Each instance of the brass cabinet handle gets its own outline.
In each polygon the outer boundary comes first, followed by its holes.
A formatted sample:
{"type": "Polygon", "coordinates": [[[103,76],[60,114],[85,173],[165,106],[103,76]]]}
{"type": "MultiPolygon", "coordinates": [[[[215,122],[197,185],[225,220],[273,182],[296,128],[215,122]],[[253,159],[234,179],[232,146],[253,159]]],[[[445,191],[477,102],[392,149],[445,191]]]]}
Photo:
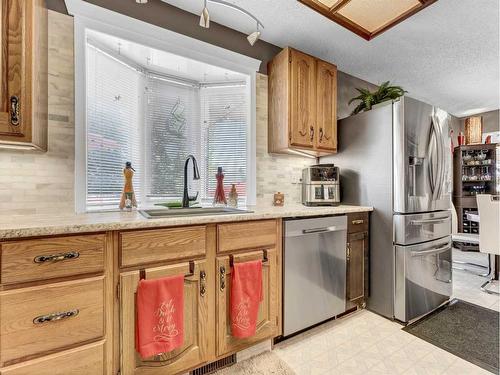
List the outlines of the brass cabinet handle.
{"type": "Polygon", "coordinates": [[[34,263],[39,263],[56,262],[66,260],[79,258],[80,254],[81,253],[74,251],[71,252],[62,253],[47,255],[42,255],[36,256],[33,260],[34,263]]]}
{"type": "Polygon", "coordinates": [[[73,309],[75,310],[71,310],[63,312],[58,312],[45,315],[42,315],[34,318],[33,321],[34,324],[40,324],[52,322],[56,322],[61,320],[66,319],[73,317],[75,317],[79,314],[79,310],[77,309],[73,309]]]}
{"type": "Polygon", "coordinates": [[[205,296],[206,292],[206,273],[203,269],[200,273],[200,296],[203,297],[205,296]]]}
{"type": "Polygon", "coordinates": [[[226,271],[224,266],[220,266],[220,291],[224,291],[225,287],[225,275],[226,271]]]}
{"type": "Polygon", "coordinates": [[[11,125],[18,126],[20,123],[20,111],[19,106],[20,108],[19,98],[16,96],[11,96],[10,99],[10,121],[11,125]]]}
{"type": "Polygon", "coordinates": [[[314,139],[314,128],[311,124],[310,129],[310,140],[313,141],[314,139]]]}
{"type": "Polygon", "coordinates": [[[352,220],[352,224],[355,225],[360,225],[364,223],[364,220],[363,219],[360,219],[356,220],[352,220]]]}
{"type": "Polygon", "coordinates": [[[347,246],[346,260],[349,261],[350,259],[350,255],[351,251],[350,244],[348,241],[347,246]]]}
{"type": "Polygon", "coordinates": [[[323,129],[324,128],[320,127],[319,132],[319,142],[321,143],[323,139],[324,134],[323,129]]]}

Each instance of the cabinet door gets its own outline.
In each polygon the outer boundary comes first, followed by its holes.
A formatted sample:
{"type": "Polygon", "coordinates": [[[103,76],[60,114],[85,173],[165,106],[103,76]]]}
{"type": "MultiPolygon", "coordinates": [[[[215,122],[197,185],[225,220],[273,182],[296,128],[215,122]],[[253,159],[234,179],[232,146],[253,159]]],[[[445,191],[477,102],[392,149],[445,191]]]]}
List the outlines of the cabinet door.
{"type": "Polygon", "coordinates": [[[347,255],[347,299],[353,301],[365,297],[365,282],[367,282],[366,277],[367,272],[365,259],[368,255],[367,251],[368,247],[367,235],[367,232],[348,234],[347,255]]]}
{"type": "Polygon", "coordinates": [[[208,299],[207,290],[208,286],[207,279],[206,261],[194,261],[192,266],[187,262],[162,267],[145,269],[145,279],[152,279],[182,274],[186,275],[184,285],[184,346],[174,351],[146,359],[142,359],[135,349],[135,326],[136,308],[135,304],[137,287],[140,277],[140,271],[125,272],[120,275],[121,332],[121,371],[122,375],[137,374],[146,374],[150,375],[163,374],[173,374],[184,372],[205,362],[213,356],[213,330],[213,326],[209,321],[209,309],[213,308],[208,299]]]}
{"type": "Polygon", "coordinates": [[[324,61],[317,61],[317,120],[315,134],[316,132],[316,148],[328,151],[336,151],[337,145],[337,67],[324,61]]]}
{"type": "Polygon", "coordinates": [[[29,70],[29,64],[23,63],[23,57],[29,58],[31,54],[30,48],[31,44],[27,30],[31,25],[30,21],[31,7],[26,0],[5,0],[0,3],[1,25],[0,46],[1,44],[0,53],[1,62],[0,69],[1,78],[0,93],[0,135],[7,135],[23,137],[26,130],[24,120],[24,113],[20,111],[24,106],[23,100],[26,92],[29,88],[26,75],[27,70],[29,70]]]}
{"type": "Polygon", "coordinates": [[[219,256],[216,263],[218,278],[218,288],[216,306],[217,304],[217,325],[216,329],[217,333],[217,355],[219,356],[238,351],[262,340],[276,336],[278,333],[278,310],[277,273],[277,253],[276,249],[270,249],[266,251],[256,251],[231,255],[219,256]],[[230,306],[231,280],[232,269],[230,265],[231,256],[234,262],[243,262],[265,258],[263,262],[263,300],[260,305],[257,322],[257,329],[255,335],[249,338],[239,339],[232,336],[231,331],[230,306]]]}
{"type": "Polygon", "coordinates": [[[291,65],[290,100],[290,145],[308,148],[313,148],[314,144],[316,113],[316,59],[293,49],[290,52],[291,65]]]}

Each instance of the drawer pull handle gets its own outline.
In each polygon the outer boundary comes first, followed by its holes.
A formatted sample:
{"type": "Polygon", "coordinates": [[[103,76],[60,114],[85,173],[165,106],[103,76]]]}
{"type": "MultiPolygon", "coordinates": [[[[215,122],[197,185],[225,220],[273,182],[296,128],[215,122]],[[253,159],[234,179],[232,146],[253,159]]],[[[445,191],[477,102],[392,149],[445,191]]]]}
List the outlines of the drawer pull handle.
{"type": "Polygon", "coordinates": [[[356,220],[352,220],[352,224],[355,225],[359,225],[364,224],[364,220],[363,219],[360,219],[356,220]]]}
{"type": "Polygon", "coordinates": [[[75,310],[71,310],[63,312],[58,312],[45,315],[42,315],[34,318],[33,321],[34,324],[41,324],[49,322],[55,322],[60,320],[67,319],[72,317],[76,317],[79,313],[79,309],[73,309],[75,310]]]}
{"type": "Polygon", "coordinates": [[[79,252],[66,252],[68,253],[63,253],[48,255],[43,255],[37,256],[33,259],[34,263],[39,263],[56,262],[66,260],[79,258],[80,254],[79,252]]]}

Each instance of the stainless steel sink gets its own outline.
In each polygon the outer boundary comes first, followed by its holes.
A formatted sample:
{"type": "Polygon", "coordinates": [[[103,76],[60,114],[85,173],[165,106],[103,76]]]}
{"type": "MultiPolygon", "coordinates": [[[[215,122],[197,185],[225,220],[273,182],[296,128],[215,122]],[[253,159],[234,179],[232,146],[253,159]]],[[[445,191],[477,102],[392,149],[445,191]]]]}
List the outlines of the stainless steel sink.
{"type": "Polygon", "coordinates": [[[198,208],[178,208],[162,209],[158,209],[138,210],[144,217],[148,219],[161,218],[173,217],[192,216],[208,216],[217,215],[238,214],[242,214],[251,213],[252,211],[226,207],[204,208],[196,207],[198,208]]]}

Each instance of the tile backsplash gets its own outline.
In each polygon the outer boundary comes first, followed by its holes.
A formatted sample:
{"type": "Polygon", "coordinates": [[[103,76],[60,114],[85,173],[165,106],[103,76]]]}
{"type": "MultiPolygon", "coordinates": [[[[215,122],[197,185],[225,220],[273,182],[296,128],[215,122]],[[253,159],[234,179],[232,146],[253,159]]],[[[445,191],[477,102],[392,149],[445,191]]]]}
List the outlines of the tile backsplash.
{"type": "Polygon", "coordinates": [[[73,18],[53,11],[49,11],[49,57],[48,66],[49,74],[48,81],[49,109],[48,152],[44,153],[37,152],[0,149],[0,215],[58,213],[70,213],[74,211],[74,77],[73,38],[73,18]]]}
{"type": "MultiPolygon", "coordinates": [[[[53,11],[49,11],[49,145],[47,153],[43,153],[0,149],[0,215],[68,213],[74,212],[74,133],[74,85],[73,18],[53,11]]],[[[285,194],[285,203],[299,203],[301,199],[301,188],[300,181],[302,168],[315,163],[315,159],[294,155],[271,155],[267,153],[268,99],[268,76],[257,73],[256,82],[256,100],[257,104],[256,139],[257,156],[256,161],[256,187],[258,204],[271,204],[275,192],[279,191],[285,194]]],[[[346,102],[345,98],[352,96],[355,87],[370,84],[339,71],[339,102],[346,102]]],[[[339,105],[339,117],[345,117],[350,112],[350,107],[339,105]]]]}
{"type": "Polygon", "coordinates": [[[257,73],[256,86],[256,153],[256,182],[257,204],[271,204],[273,200],[273,196],[275,192],[279,191],[285,194],[285,204],[290,203],[297,203],[301,202],[301,186],[299,182],[303,168],[310,165],[315,164],[315,159],[296,155],[272,155],[267,153],[268,141],[268,76],[257,73]]]}

